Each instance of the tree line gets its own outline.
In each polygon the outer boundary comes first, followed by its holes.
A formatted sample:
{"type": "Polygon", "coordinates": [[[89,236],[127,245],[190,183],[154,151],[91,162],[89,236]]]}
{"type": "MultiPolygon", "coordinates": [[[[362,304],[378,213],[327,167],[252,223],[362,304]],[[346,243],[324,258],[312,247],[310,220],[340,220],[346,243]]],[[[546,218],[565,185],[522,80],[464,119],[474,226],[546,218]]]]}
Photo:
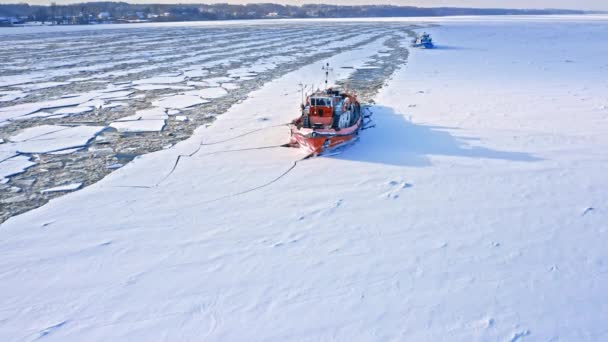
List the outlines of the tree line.
{"type": "Polygon", "coordinates": [[[553,14],[583,14],[585,11],[548,9],[542,10],[502,9],[460,8],[441,7],[437,8],[427,8],[407,6],[376,5],[360,6],[342,6],[318,4],[311,4],[299,6],[272,4],[250,4],[242,5],[220,4],[133,4],[122,2],[89,2],[65,5],[58,5],[53,3],[49,6],[22,4],[0,4],[0,17],[7,18],[15,18],[19,21],[38,21],[59,24],[63,23],[84,24],[101,21],[108,22],[116,22],[128,20],[155,21],[233,20],[240,19],[285,18],[346,18],[369,17],[406,17],[429,16],[475,15],[521,15],[528,14],[532,15],[553,14]]]}

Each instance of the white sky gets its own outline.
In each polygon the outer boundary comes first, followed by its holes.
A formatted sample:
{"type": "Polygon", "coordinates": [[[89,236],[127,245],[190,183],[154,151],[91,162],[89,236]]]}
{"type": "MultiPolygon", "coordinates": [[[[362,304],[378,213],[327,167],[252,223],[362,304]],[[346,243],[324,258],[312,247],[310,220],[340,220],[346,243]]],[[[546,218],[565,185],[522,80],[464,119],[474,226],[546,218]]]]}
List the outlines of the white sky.
{"type": "MultiPolygon", "coordinates": [[[[370,0],[266,0],[262,1],[248,0],[221,0],[215,1],[193,0],[129,0],[126,2],[137,3],[214,3],[218,2],[239,4],[261,2],[281,3],[286,4],[322,3],[352,5],[371,4],[383,4],[406,5],[425,7],[430,7],[445,6],[449,7],[514,8],[554,8],[575,9],[598,10],[608,10],[608,0],[382,0],[378,1],[370,0]]],[[[0,3],[9,3],[26,2],[32,4],[50,4],[51,0],[0,0],[0,3]]],[[[86,0],[54,0],[59,4],[82,2],[86,0]]]]}

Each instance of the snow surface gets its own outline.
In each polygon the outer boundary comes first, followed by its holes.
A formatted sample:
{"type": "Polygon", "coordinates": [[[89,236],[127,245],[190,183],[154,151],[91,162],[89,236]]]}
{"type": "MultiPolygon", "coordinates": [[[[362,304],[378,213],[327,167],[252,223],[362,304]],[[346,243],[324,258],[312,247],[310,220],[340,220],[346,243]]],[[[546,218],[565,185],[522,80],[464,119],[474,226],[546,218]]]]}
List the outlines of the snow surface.
{"type": "MultiPolygon", "coordinates": [[[[175,147],[140,157],[92,186],[54,200],[44,206],[6,221],[0,228],[0,340],[9,341],[43,339],[58,341],[189,341],[439,341],[602,341],[608,339],[604,318],[608,317],[608,252],[606,248],[608,188],[608,117],[605,109],[608,90],[608,21],[560,18],[447,20],[439,27],[427,28],[439,45],[436,50],[412,50],[407,66],[395,74],[376,98],[373,110],[376,127],[362,133],[359,141],[339,154],[300,161],[304,154],[300,150],[275,147],[288,141],[289,130],[283,125],[297,115],[300,95],[297,83],[320,83],[319,62],[302,68],[268,84],[175,147]]],[[[383,46],[371,44],[364,49],[342,53],[329,59],[330,64],[361,66],[383,46]]],[[[337,78],[344,78],[353,70],[336,69],[337,78]]]]}

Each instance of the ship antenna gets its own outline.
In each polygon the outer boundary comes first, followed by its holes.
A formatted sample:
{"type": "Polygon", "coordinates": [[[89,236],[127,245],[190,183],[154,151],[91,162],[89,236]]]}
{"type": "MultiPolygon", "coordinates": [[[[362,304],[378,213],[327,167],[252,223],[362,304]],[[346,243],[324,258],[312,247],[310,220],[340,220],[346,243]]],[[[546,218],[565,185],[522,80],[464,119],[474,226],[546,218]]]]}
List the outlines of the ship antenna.
{"type": "Polygon", "coordinates": [[[329,69],[329,63],[326,64],[325,83],[325,87],[327,90],[328,85],[329,69]]]}
{"type": "Polygon", "coordinates": [[[328,87],[329,72],[332,70],[329,63],[325,63],[327,64],[321,69],[325,70],[325,89],[329,88],[328,87]]]}

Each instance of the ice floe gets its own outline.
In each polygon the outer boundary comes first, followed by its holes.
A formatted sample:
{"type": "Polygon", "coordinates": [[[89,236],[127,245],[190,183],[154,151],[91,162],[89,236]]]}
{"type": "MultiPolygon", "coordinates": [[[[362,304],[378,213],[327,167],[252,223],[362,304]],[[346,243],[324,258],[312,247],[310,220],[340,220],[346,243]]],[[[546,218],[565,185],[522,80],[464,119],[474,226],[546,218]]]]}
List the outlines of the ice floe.
{"type": "Polygon", "coordinates": [[[224,83],[234,81],[234,77],[216,77],[214,78],[210,78],[205,80],[201,83],[198,84],[201,85],[212,87],[217,87],[221,85],[221,83],[224,83]]]}
{"type": "Polygon", "coordinates": [[[191,90],[192,88],[193,87],[183,86],[172,85],[154,84],[144,84],[140,85],[137,85],[132,88],[138,90],[142,91],[161,90],[191,90]]]}
{"type": "Polygon", "coordinates": [[[1,108],[0,109],[0,122],[35,113],[41,110],[65,107],[76,106],[93,99],[98,94],[92,93],[88,94],[84,94],[76,96],[40,102],[27,103],[1,108]]]}
{"type": "Polygon", "coordinates": [[[12,176],[24,172],[28,168],[36,164],[30,161],[31,157],[22,155],[18,155],[5,160],[0,162],[0,179],[12,176]]]}
{"type": "Polygon", "coordinates": [[[14,101],[21,98],[26,97],[28,94],[21,91],[15,90],[11,90],[7,91],[0,91],[0,102],[7,102],[14,101]]]}
{"type": "Polygon", "coordinates": [[[21,153],[45,153],[87,146],[85,145],[100,132],[106,128],[102,126],[73,126],[42,125],[28,128],[9,138],[10,142],[6,145],[8,145],[21,153]]]}
{"type": "Polygon", "coordinates": [[[162,131],[166,123],[168,116],[164,108],[151,108],[149,109],[141,110],[130,116],[124,117],[110,124],[110,126],[121,132],[145,132],[162,131]]]}
{"type": "Polygon", "coordinates": [[[207,99],[211,99],[220,98],[227,95],[227,91],[223,88],[219,87],[215,87],[211,88],[207,88],[195,91],[184,93],[186,94],[197,95],[203,98],[207,99]]]}
{"type": "Polygon", "coordinates": [[[120,90],[122,91],[118,91],[103,93],[101,95],[95,96],[95,98],[100,99],[119,99],[119,98],[123,99],[130,95],[134,93],[134,91],[130,90],[120,90]]]}
{"type": "Polygon", "coordinates": [[[170,84],[181,83],[185,81],[185,76],[181,75],[179,76],[160,76],[143,79],[134,81],[133,84],[137,85],[150,84],[170,84]]]}
{"type": "Polygon", "coordinates": [[[79,106],[75,107],[71,107],[61,108],[53,112],[54,115],[62,114],[71,115],[87,113],[93,111],[94,109],[93,107],[85,106],[79,106]]]}
{"type": "Polygon", "coordinates": [[[103,104],[103,108],[113,108],[125,106],[127,106],[130,104],[123,102],[111,102],[111,103],[104,105],[103,104]]]}
{"type": "Polygon", "coordinates": [[[209,103],[210,101],[202,99],[201,97],[194,95],[175,95],[167,97],[154,101],[153,105],[157,107],[177,109],[182,109],[191,107],[202,104],[209,103]]]}
{"type": "Polygon", "coordinates": [[[228,83],[221,83],[221,87],[227,90],[234,90],[239,88],[240,86],[236,83],[226,82],[228,83]]]}

